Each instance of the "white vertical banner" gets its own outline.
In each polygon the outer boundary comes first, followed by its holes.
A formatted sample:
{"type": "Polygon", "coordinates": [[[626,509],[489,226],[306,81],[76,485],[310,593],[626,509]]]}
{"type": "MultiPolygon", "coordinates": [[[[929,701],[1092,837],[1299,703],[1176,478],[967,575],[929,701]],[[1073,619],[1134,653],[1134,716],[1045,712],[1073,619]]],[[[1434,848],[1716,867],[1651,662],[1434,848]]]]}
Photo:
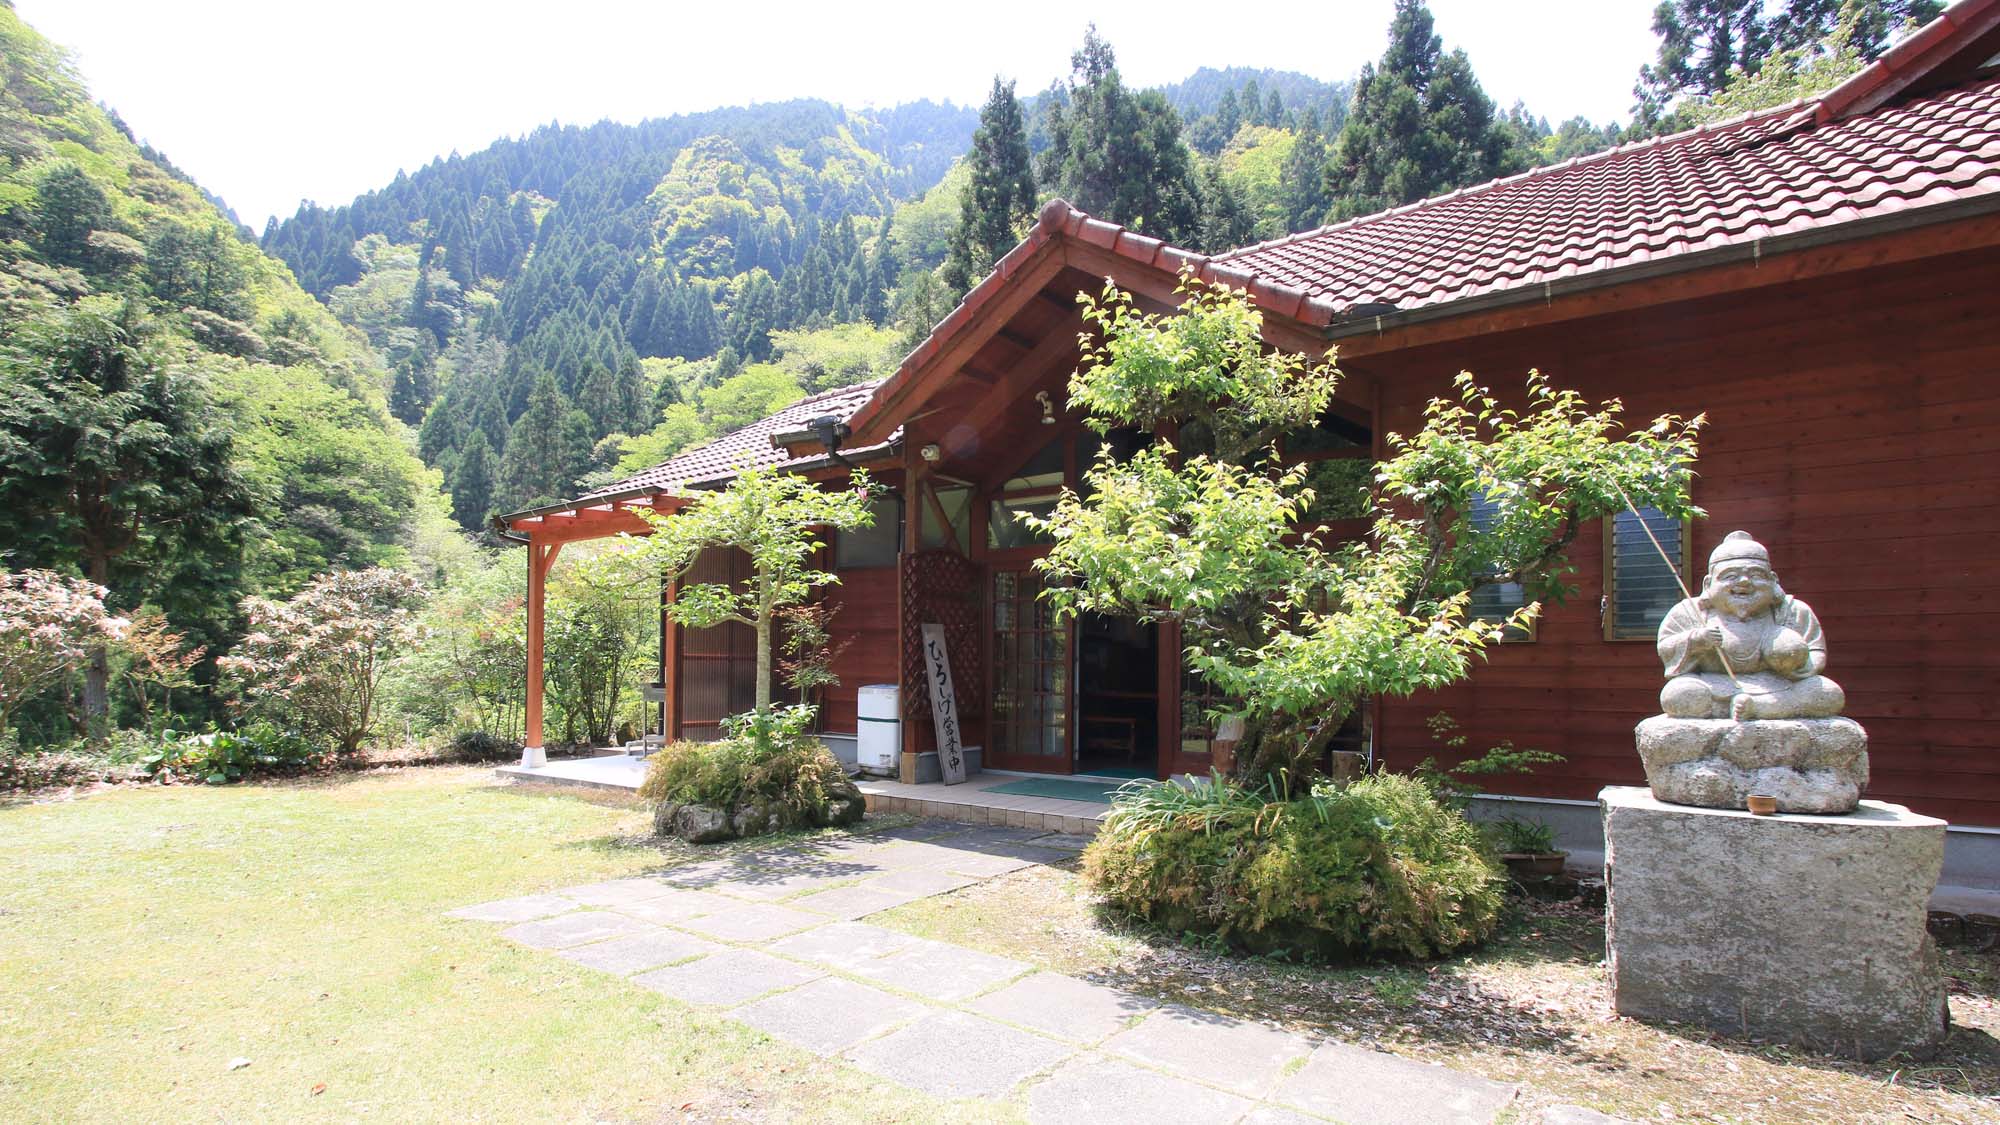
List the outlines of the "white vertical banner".
{"type": "Polygon", "coordinates": [[[962,783],[967,779],[958,713],[943,625],[936,623],[925,623],[921,627],[926,673],[942,778],[946,785],[962,783]]]}

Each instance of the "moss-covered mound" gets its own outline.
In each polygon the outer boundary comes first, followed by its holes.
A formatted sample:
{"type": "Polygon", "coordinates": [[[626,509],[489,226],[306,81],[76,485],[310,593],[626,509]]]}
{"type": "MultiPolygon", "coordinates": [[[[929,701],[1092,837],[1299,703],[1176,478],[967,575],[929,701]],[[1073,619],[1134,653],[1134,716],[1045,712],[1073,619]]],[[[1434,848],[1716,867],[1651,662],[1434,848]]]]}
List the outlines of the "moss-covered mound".
{"type": "Polygon", "coordinates": [[[1416,779],[1389,773],[1342,784],[1322,783],[1309,796],[1279,801],[1225,782],[1152,786],[1123,793],[1084,857],[1085,876],[1114,907],[1169,930],[1214,933],[1242,950],[1336,958],[1442,956],[1491,935],[1500,917],[1504,883],[1478,830],[1416,779]]]}
{"type": "Polygon", "coordinates": [[[855,823],[866,811],[863,797],[830,752],[815,739],[792,730],[772,729],[750,720],[736,727],[727,737],[710,743],[678,742],[665,747],[653,757],[639,796],[655,806],[656,830],[699,843],[790,829],[855,823]]]}

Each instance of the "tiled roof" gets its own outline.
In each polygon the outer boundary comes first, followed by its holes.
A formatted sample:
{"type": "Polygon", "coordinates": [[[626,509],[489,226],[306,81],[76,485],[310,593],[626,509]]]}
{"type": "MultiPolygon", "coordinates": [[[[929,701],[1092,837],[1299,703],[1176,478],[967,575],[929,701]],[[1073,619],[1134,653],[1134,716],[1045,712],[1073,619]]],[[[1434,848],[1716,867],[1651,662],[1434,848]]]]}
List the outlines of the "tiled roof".
{"type": "MultiPolygon", "coordinates": [[[[818,417],[831,415],[844,420],[873,395],[880,379],[812,395],[754,423],[722,436],[701,447],[685,451],[660,464],[591,492],[579,501],[649,490],[675,492],[685,486],[726,480],[740,468],[796,467],[824,459],[821,453],[796,458],[772,443],[773,436],[805,430],[818,417]]],[[[882,443],[842,450],[842,455],[858,458],[886,447],[900,438],[900,428],[882,443]]]]}
{"type": "Polygon", "coordinates": [[[1220,255],[1215,260],[1333,305],[1336,319],[1381,304],[1407,311],[1809,230],[1825,230],[1921,208],[2000,194],[2000,77],[1986,77],[1949,91],[1853,117],[1822,121],[1817,100],[1792,104],[1705,128],[1623,147],[1366,217],[1220,255]]]}

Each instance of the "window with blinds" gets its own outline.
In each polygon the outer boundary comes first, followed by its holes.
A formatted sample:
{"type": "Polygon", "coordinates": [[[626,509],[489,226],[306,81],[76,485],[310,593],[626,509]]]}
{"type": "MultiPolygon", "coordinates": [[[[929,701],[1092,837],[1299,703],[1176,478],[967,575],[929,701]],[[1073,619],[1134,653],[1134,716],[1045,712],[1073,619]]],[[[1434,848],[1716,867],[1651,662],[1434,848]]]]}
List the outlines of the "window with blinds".
{"type": "MultiPolygon", "coordinates": [[[[1480,586],[1471,593],[1469,615],[1475,619],[1497,623],[1507,621],[1527,603],[1525,588],[1521,584],[1509,582],[1480,586]]],[[[1474,499],[1467,517],[1470,524],[1477,530],[1486,530],[1498,518],[1499,509],[1497,501],[1482,496],[1474,499]]],[[[1509,626],[1502,637],[1503,642],[1521,642],[1535,640],[1535,626],[1531,622],[1526,628],[1509,626]]]]}
{"type": "Polygon", "coordinates": [[[1684,575],[1688,574],[1690,529],[1687,521],[1671,519],[1652,507],[1622,511],[1605,521],[1604,630],[1606,640],[1654,640],[1661,622],[1683,596],[1674,568],[1684,575]]]}

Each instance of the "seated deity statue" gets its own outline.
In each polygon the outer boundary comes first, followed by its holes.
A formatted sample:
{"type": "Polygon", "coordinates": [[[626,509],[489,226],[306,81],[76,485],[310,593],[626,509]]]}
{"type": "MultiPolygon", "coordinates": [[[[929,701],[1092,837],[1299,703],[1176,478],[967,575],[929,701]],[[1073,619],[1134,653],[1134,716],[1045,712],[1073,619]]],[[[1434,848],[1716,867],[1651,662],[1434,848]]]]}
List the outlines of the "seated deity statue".
{"type": "Polygon", "coordinates": [[[1700,595],[1682,600],[1665,618],[1658,633],[1658,648],[1669,679],[1660,696],[1664,713],[1675,718],[1729,718],[1739,720],[1830,718],[1840,714],[1846,699],[1839,685],[1822,674],[1828,658],[1821,624],[1808,604],[1786,594],[1779,585],[1766,548],[1742,530],[1729,534],[1711,555],[1700,595]]]}
{"type": "Polygon", "coordinates": [[[1700,593],[1681,601],[1663,620],[1656,638],[1667,681],[1660,697],[1663,713],[1640,721],[1634,735],[1653,795],[1666,802],[1743,810],[1752,794],[1773,796],[1779,812],[1842,814],[1855,809],[1868,778],[1866,730],[1841,714],[1846,699],[1840,686],[1825,676],[1827,645],[1820,622],[1809,606],[1781,590],[1765,548],[1742,530],[1729,534],[1713,551],[1700,593]]]}

